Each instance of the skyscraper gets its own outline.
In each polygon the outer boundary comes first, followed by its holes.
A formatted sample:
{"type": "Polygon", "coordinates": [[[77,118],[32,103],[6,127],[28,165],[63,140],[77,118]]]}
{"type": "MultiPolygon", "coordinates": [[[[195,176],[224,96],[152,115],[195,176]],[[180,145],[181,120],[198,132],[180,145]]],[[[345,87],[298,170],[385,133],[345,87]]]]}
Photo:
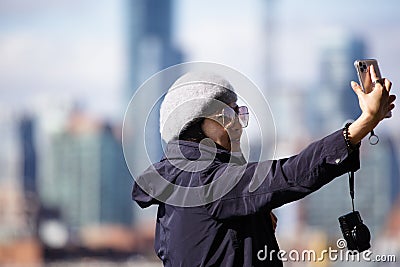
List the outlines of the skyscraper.
{"type": "Polygon", "coordinates": [[[161,1],[155,0],[134,0],[130,2],[130,56],[129,87],[127,101],[139,86],[149,77],[159,71],[165,68],[182,62],[183,56],[179,49],[175,45],[172,38],[173,28],[173,0],[167,0],[161,1]]]}
{"type": "Polygon", "coordinates": [[[34,138],[34,123],[33,119],[26,116],[27,117],[23,117],[20,123],[20,141],[22,149],[22,174],[23,190],[25,194],[30,193],[37,194],[36,183],[36,152],[34,138]]]}
{"type": "Polygon", "coordinates": [[[87,225],[106,223],[130,225],[132,221],[132,207],[130,192],[132,183],[123,158],[120,141],[116,139],[112,132],[112,128],[109,124],[102,127],[97,123],[78,110],[71,114],[66,129],[50,134],[49,138],[51,141],[46,152],[48,156],[46,162],[42,162],[43,170],[43,176],[40,185],[40,192],[44,206],[59,209],[63,218],[68,225],[76,229],[87,225]]]}
{"type": "Polygon", "coordinates": [[[125,163],[123,156],[122,148],[120,140],[115,137],[112,126],[106,123],[100,130],[100,134],[99,138],[100,144],[100,215],[99,222],[108,224],[112,223],[116,224],[131,225],[133,213],[131,198],[131,192],[132,180],[130,176],[129,171],[125,163]]]}
{"type": "MultiPolygon", "coordinates": [[[[154,74],[168,67],[182,62],[183,58],[182,54],[173,42],[173,0],[167,0],[160,1],[156,0],[132,0],[130,8],[131,13],[130,38],[130,56],[129,87],[124,104],[128,104],[128,101],[143,82],[154,74]]],[[[147,155],[153,159],[157,159],[161,158],[162,150],[161,138],[159,132],[159,117],[158,112],[160,103],[151,103],[158,114],[150,117],[146,120],[147,128],[151,130],[146,132],[146,140],[151,140],[151,142],[146,142],[147,156],[140,153],[135,153],[135,147],[143,145],[144,141],[139,138],[130,141],[129,150],[134,151],[133,160],[134,168],[143,169],[148,166],[147,155]]],[[[155,99],[162,97],[163,91],[155,88],[146,92],[146,99],[141,99],[139,103],[148,103],[149,99],[155,99]]],[[[146,118],[151,110],[145,110],[144,106],[133,107],[137,110],[137,115],[146,118]]],[[[150,208],[146,211],[142,211],[138,219],[149,217],[154,217],[155,210],[150,208]]],[[[144,127],[138,123],[134,127],[144,127]]],[[[135,129],[142,132],[144,129],[135,129]]]]}

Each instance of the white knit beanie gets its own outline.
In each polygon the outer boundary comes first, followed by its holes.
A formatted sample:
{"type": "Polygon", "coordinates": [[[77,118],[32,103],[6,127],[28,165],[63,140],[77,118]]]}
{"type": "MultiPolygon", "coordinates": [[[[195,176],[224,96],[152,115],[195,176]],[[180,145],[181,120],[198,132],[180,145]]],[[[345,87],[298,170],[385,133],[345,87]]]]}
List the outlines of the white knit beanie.
{"type": "Polygon", "coordinates": [[[160,112],[160,131],[162,139],[167,143],[170,141],[178,138],[180,132],[185,129],[197,118],[205,117],[216,111],[212,108],[212,105],[215,109],[216,103],[227,104],[237,101],[237,97],[232,86],[227,80],[220,76],[212,73],[198,72],[190,72],[177,79],[169,89],[161,105],[160,112]]]}

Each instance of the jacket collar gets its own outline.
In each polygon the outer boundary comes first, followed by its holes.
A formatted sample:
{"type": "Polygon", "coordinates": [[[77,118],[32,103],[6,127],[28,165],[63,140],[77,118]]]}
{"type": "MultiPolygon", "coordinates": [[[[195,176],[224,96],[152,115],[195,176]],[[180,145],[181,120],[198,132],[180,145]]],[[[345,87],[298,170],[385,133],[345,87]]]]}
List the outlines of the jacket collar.
{"type": "Polygon", "coordinates": [[[177,160],[182,159],[180,160],[203,161],[218,160],[226,163],[230,162],[242,165],[247,162],[241,153],[240,156],[236,156],[231,153],[225,149],[221,146],[209,139],[205,139],[203,142],[199,143],[183,140],[172,140],[167,144],[167,148],[163,157],[161,161],[166,160],[177,160]]]}

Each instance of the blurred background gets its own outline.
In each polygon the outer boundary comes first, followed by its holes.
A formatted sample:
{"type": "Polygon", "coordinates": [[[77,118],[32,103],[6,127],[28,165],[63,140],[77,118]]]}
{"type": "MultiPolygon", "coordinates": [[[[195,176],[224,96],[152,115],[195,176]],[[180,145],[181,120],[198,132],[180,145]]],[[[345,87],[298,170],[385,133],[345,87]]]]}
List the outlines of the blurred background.
{"type": "MultiPolygon", "coordinates": [[[[228,65],[242,72],[255,82],[267,97],[274,115],[277,133],[277,157],[289,156],[298,152],[310,142],[341,128],[348,119],[355,119],[360,113],[356,97],[349,85],[350,80],[357,80],[352,61],[362,58],[376,58],[380,62],[381,72],[393,81],[393,92],[398,94],[400,31],[400,2],[395,0],[378,1],[368,0],[338,1],[252,0],[245,1],[213,0],[57,0],[0,0],[0,266],[161,266],[153,250],[155,209],[140,210],[130,198],[132,179],[126,167],[121,146],[121,129],[125,110],[136,89],[153,74],[171,65],[188,61],[209,61],[228,65]]],[[[363,262],[360,266],[400,266],[400,179],[399,175],[400,123],[399,111],[395,110],[392,119],[385,121],[376,130],[381,142],[373,147],[365,140],[361,148],[362,169],[356,174],[356,206],[372,233],[372,249],[374,253],[397,255],[397,263],[363,262]]],[[[347,177],[343,176],[309,197],[275,210],[278,217],[277,237],[282,249],[313,249],[319,251],[330,246],[336,248],[336,240],[342,235],[336,218],[351,211],[347,177]]],[[[286,263],[285,266],[357,266],[353,263],[324,261],[319,263],[286,263]]],[[[158,136],[158,128],[154,125],[154,134],[158,136]]]]}

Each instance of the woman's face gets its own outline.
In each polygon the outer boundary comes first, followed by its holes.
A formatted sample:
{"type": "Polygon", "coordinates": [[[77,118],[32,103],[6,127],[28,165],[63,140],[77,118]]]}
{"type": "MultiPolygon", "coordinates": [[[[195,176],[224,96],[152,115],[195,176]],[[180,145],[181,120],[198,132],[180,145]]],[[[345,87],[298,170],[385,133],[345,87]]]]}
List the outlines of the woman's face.
{"type": "MultiPolygon", "coordinates": [[[[237,152],[241,151],[240,146],[240,140],[242,133],[242,126],[239,121],[237,115],[234,123],[227,128],[223,127],[221,123],[216,120],[209,118],[204,119],[204,121],[202,125],[202,129],[205,135],[216,143],[220,145],[229,151],[233,152],[237,152]]],[[[236,102],[233,102],[228,105],[234,109],[238,106],[236,102]]]]}

